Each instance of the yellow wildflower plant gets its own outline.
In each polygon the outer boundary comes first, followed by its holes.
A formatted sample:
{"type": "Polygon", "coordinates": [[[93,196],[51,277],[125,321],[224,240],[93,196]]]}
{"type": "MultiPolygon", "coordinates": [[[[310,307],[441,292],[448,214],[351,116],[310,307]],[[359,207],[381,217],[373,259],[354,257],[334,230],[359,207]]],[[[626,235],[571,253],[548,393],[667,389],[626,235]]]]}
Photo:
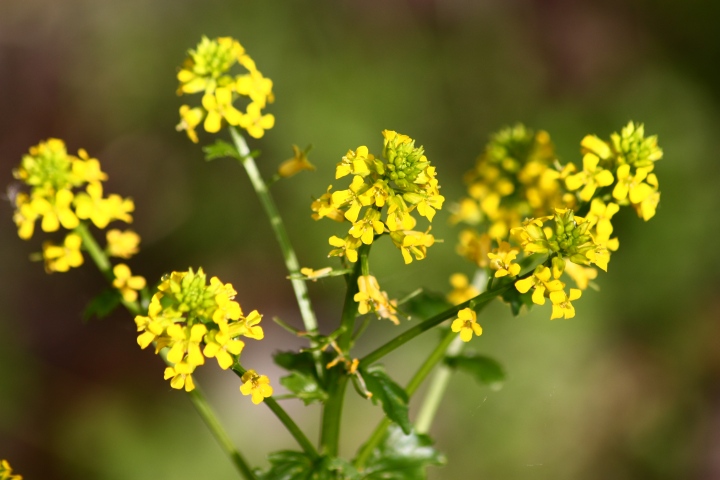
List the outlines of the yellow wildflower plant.
{"type": "Polygon", "coordinates": [[[195,49],[188,50],[189,55],[178,73],[177,78],[180,84],[177,93],[183,95],[202,94],[199,106],[182,105],[179,110],[180,122],[175,128],[179,131],[184,131],[195,144],[199,141],[196,129],[202,122],[204,130],[210,133],[217,133],[225,123],[245,129],[253,138],[261,138],[265,131],[274,126],[274,115],[262,113],[266,105],[273,102],[272,81],[263,75],[238,41],[229,37],[220,37],[212,40],[203,36],[195,49]],[[247,100],[243,105],[237,104],[243,97],[247,100]]]}
{"type": "Polygon", "coordinates": [[[460,333],[461,341],[468,342],[472,339],[473,335],[480,336],[482,333],[482,327],[477,322],[477,315],[475,311],[470,308],[464,308],[458,312],[458,318],[453,321],[451,325],[451,330],[456,333],[460,333]]]}
{"type": "Polygon", "coordinates": [[[330,252],[330,256],[342,256],[354,263],[357,259],[357,251],[361,244],[368,245],[384,234],[389,234],[395,245],[401,252],[406,263],[425,258],[427,249],[436,241],[432,235],[414,230],[418,219],[414,215],[425,218],[431,223],[436,212],[443,207],[444,198],[440,193],[435,169],[425,155],[423,147],[416,147],[413,138],[386,129],[382,133],[384,138],[382,156],[377,156],[370,152],[367,146],[361,146],[346,153],[336,167],[336,179],[351,176],[349,188],[332,191],[332,186],[318,199],[312,202],[313,218],[317,220],[327,217],[337,221],[347,221],[352,223],[344,240],[336,236],[331,237],[330,244],[337,248],[330,252]]]}
{"type": "Polygon", "coordinates": [[[20,475],[12,473],[12,469],[8,461],[3,458],[0,462],[0,480],[22,480],[23,477],[20,475]]]}
{"type": "Polygon", "coordinates": [[[206,274],[201,269],[189,271],[175,272],[164,277],[152,298],[146,316],[140,315],[135,317],[138,334],[138,344],[144,349],[154,342],[157,354],[162,348],[168,348],[167,360],[172,364],[165,372],[165,378],[170,379],[171,387],[190,391],[194,389],[192,377],[195,368],[205,363],[205,358],[215,358],[221,368],[227,369],[237,362],[245,344],[239,337],[261,339],[265,336],[260,323],[262,316],[256,310],[245,316],[239,304],[234,299],[237,293],[231,284],[224,284],[216,277],[212,277],[208,283],[206,274]]]}

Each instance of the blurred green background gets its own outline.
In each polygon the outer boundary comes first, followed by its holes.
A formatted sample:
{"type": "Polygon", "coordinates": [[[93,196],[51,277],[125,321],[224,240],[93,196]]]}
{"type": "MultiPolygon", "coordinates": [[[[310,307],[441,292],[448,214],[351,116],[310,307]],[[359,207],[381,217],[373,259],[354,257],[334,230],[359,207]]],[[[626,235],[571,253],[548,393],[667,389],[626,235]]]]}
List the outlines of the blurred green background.
{"type": "MultiPolygon", "coordinates": [[[[303,266],[329,266],[327,237],[338,232],[335,223],[312,221],[308,203],[334,181],[334,165],[347,150],[364,144],[379,152],[383,129],[393,129],[416,138],[438,170],[443,193],[450,201],[463,195],[462,173],[470,168],[491,132],[517,121],[550,132],[562,161],[579,161],[579,141],[588,132],[605,137],[632,119],[645,123],[648,134],[657,134],[666,157],[656,165],[663,197],[656,217],[646,224],[629,213],[616,217],[621,247],[599,280],[602,292],[588,292],[577,305],[577,318],[550,322],[547,308],[514,318],[500,302],[480,317],[485,333],[470,346],[503,362],[509,375],[505,388],[495,393],[460,374],[453,380],[432,433],[450,465],[431,471],[432,479],[720,479],[720,258],[720,161],[720,38],[718,2],[657,0],[440,0],[370,1],[2,0],[0,10],[0,186],[13,183],[11,172],[28,148],[49,137],[64,138],[70,150],[86,148],[111,176],[106,190],[135,198],[135,229],[143,238],[140,254],[129,265],[152,281],[168,271],[200,266],[236,286],[243,309],[265,313],[266,341],[247,344],[242,361],[277,380],[281,372],[270,363],[270,352],[299,344],[269,321],[272,316],[300,325],[278,249],[242,169],[230,161],[203,162],[201,148],[174,130],[180,101],[175,93],[177,68],[202,35],[237,37],[274,84],[276,127],[250,146],[261,150],[260,168],[267,177],[292,153],[291,144],[314,145],[310,158],[319,168],[273,187],[303,266]]],[[[0,453],[25,479],[233,479],[234,471],[185,398],[162,379],[162,361],[136,345],[133,320],[123,312],[83,325],[80,312],[105,285],[90,263],[67,274],[45,275],[41,264],[27,260],[46,237],[39,232],[29,243],[17,238],[10,202],[2,201],[0,209],[0,453]]],[[[199,379],[236,442],[254,464],[263,466],[268,450],[297,447],[264,406],[254,406],[238,392],[238,379],[211,364],[199,371],[199,379]]],[[[432,247],[426,260],[405,266],[398,251],[387,245],[374,249],[373,270],[389,294],[398,298],[420,286],[447,292],[449,274],[473,269],[453,253],[457,230],[447,226],[448,213],[439,213],[432,231],[446,242],[432,247]]],[[[351,455],[380,417],[380,410],[350,393],[342,439],[344,455],[351,455]]],[[[430,333],[385,359],[392,376],[404,382],[436,340],[430,333]]],[[[327,280],[309,286],[326,333],[339,315],[342,280],[327,280]]],[[[360,354],[399,332],[389,322],[375,322],[359,350],[360,354]]],[[[314,439],[319,410],[288,402],[287,407],[314,439]]]]}

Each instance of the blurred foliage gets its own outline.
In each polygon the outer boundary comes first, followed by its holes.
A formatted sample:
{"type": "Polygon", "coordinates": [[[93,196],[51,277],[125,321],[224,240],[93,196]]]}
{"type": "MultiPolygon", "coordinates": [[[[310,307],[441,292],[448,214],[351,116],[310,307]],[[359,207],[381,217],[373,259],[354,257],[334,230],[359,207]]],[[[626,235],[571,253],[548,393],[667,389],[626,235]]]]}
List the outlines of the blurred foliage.
{"type": "MultiPolygon", "coordinates": [[[[584,295],[574,320],[550,322],[538,311],[515,318],[497,304],[479,318],[484,330],[474,348],[504,365],[509,377],[501,391],[466,387],[463,374],[452,383],[432,435],[449,465],[433,469],[434,478],[672,479],[720,477],[720,349],[719,252],[714,243],[720,228],[713,215],[720,207],[720,165],[717,161],[720,89],[718,4],[704,1],[497,0],[315,1],[262,2],[243,0],[174,1],[4,0],[0,6],[0,185],[11,185],[11,172],[29,146],[51,136],[63,138],[72,150],[82,146],[101,160],[112,190],[134,197],[137,208],[135,227],[144,240],[132,269],[152,280],[174,269],[200,266],[235,285],[242,305],[300,324],[284,269],[268,225],[257,217],[258,205],[241,170],[230,160],[203,161],[203,151],[173,129],[177,121],[176,68],[201,35],[238,37],[274,84],[276,128],[250,147],[262,151],[257,161],[268,179],[296,145],[314,144],[309,160],[318,168],[272,185],[304,267],[330,266],[325,241],[335,226],[310,219],[311,197],[324,191],[335,164],[347,150],[372,141],[386,128],[409,134],[424,146],[449,200],[462,196],[462,174],[469,169],[491,132],[517,121],[550,132],[563,160],[579,160],[579,141],[587,132],[605,136],[631,119],[644,122],[648,133],[657,134],[666,157],[656,167],[663,188],[657,217],[643,225],[628,216],[615,216],[622,243],[607,274],[598,279],[602,292],[584,295]]],[[[182,396],[156,378],[157,360],[137,349],[133,322],[123,312],[82,324],[82,308],[105,287],[101,276],[90,268],[49,276],[27,257],[41,245],[17,239],[8,202],[1,203],[0,265],[0,447],[15,469],[27,478],[58,479],[230,478],[231,467],[182,396]]],[[[449,274],[472,268],[453,253],[457,233],[439,213],[432,234],[445,240],[427,259],[405,267],[392,246],[374,251],[373,271],[390,295],[400,299],[418,287],[447,292],[449,274]]],[[[243,402],[231,375],[200,378],[236,441],[254,464],[267,469],[264,451],[295,447],[265,410],[243,402]]],[[[348,405],[345,429],[359,435],[341,439],[349,456],[374,425],[380,410],[357,397],[348,405]]],[[[310,285],[322,326],[336,321],[343,281],[329,278],[310,285]]],[[[423,356],[423,341],[385,362],[400,385],[423,356]]],[[[275,349],[290,349],[296,340],[268,323],[266,333],[275,349]]],[[[248,360],[277,379],[282,375],[267,350],[248,360]]],[[[385,340],[398,330],[387,322],[371,324],[375,343],[385,340]]],[[[300,421],[302,427],[313,424],[312,412],[300,421]]]]}

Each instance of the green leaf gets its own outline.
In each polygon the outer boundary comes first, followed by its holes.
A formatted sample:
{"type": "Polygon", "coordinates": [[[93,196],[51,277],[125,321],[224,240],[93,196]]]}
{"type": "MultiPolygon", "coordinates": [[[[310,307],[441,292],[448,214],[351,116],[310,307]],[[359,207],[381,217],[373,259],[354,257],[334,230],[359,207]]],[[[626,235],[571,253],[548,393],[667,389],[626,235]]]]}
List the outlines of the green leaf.
{"type": "Polygon", "coordinates": [[[446,463],[446,457],[432,447],[432,440],[426,435],[419,435],[414,433],[406,434],[392,424],[388,429],[382,443],[372,452],[363,472],[363,480],[422,480],[427,478],[426,467],[432,465],[441,466],[446,463]]]}
{"type": "Polygon", "coordinates": [[[372,395],[371,400],[376,404],[380,400],[383,410],[388,418],[399,425],[405,433],[410,433],[412,428],[409,420],[408,411],[408,396],[404,389],[392,380],[386,373],[381,365],[374,365],[361,372],[366,388],[372,395]]]}
{"type": "Polygon", "coordinates": [[[83,313],[83,320],[86,321],[92,318],[93,316],[99,319],[106,317],[115,310],[118,305],[120,305],[121,299],[120,293],[115,289],[106,289],[89,302],[83,313]]]}
{"type": "Polygon", "coordinates": [[[325,402],[328,396],[327,394],[318,384],[317,377],[293,371],[290,375],[282,377],[279,383],[292,392],[293,396],[303,401],[306,406],[314,402],[325,402]]]}
{"type": "Polygon", "coordinates": [[[402,308],[403,312],[412,317],[416,317],[420,319],[427,319],[452,307],[452,304],[447,301],[444,295],[434,292],[422,290],[419,294],[410,298],[406,303],[402,304],[402,308]]]}
{"type": "Polygon", "coordinates": [[[242,158],[235,147],[230,143],[217,139],[214,144],[202,147],[205,154],[206,161],[210,161],[219,158],[229,157],[241,160],[242,158]]]}
{"type": "Polygon", "coordinates": [[[305,453],[292,451],[278,451],[267,456],[271,466],[266,472],[260,473],[258,471],[257,475],[260,480],[309,480],[314,478],[313,475],[314,466],[312,461],[305,453]]]}
{"type": "Polygon", "coordinates": [[[526,306],[529,311],[533,307],[532,297],[532,290],[529,291],[523,294],[514,288],[510,288],[502,294],[502,299],[510,305],[513,315],[516,316],[520,313],[522,306],[526,306]]]}
{"type": "Polygon", "coordinates": [[[273,354],[273,358],[276,364],[289,371],[295,371],[311,375],[315,375],[315,370],[313,358],[311,352],[307,351],[298,352],[288,351],[280,351],[273,354]]]}
{"type": "Polygon", "coordinates": [[[361,476],[349,462],[339,458],[322,457],[317,462],[313,463],[312,459],[302,452],[290,451],[278,451],[267,456],[272,466],[265,472],[258,471],[255,472],[259,480],[361,480],[361,476]]]}
{"type": "Polygon", "coordinates": [[[491,358],[484,356],[471,353],[466,353],[458,356],[450,357],[445,358],[445,363],[451,367],[469,373],[475,377],[477,381],[488,386],[495,391],[501,389],[506,377],[504,369],[498,362],[491,358]]]}

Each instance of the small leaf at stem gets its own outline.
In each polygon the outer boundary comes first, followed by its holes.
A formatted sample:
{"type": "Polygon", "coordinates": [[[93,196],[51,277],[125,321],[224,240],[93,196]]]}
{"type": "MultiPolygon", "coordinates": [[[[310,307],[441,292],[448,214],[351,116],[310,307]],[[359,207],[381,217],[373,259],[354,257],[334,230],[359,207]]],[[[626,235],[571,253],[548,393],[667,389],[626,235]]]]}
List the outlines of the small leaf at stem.
{"type": "Polygon", "coordinates": [[[381,365],[374,365],[361,371],[365,385],[368,391],[373,394],[371,398],[375,404],[379,400],[385,413],[389,419],[398,424],[405,433],[410,433],[412,428],[409,420],[408,411],[408,396],[404,389],[392,380],[386,373],[381,365]]]}
{"type": "Polygon", "coordinates": [[[470,373],[480,383],[488,386],[495,391],[501,389],[506,377],[503,367],[494,359],[484,356],[471,353],[466,353],[458,356],[450,357],[445,358],[445,363],[452,368],[470,373]]]}
{"type": "Polygon", "coordinates": [[[289,451],[281,451],[272,453],[267,457],[272,466],[265,472],[256,470],[256,474],[259,480],[359,480],[363,478],[351,464],[343,459],[324,456],[320,458],[315,462],[303,452],[289,451]]]}
{"type": "Polygon", "coordinates": [[[402,310],[413,318],[426,319],[452,307],[452,304],[448,302],[442,294],[435,292],[430,292],[426,290],[422,290],[419,294],[412,296],[407,302],[402,305],[402,310]]]}
{"type": "Polygon", "coordinates": [[[327,393],[318,385],[317,378],[313,376],[294,371],[289,375],[281,378],[279,383],[292,392],[294,397],[303,401],[306,406],[314,402],[319,402],[323,403],[327,398],[327,393]]]}
{"type": "Polygon", "coordinates": [[[205,154],[206,161],[210,161],[219,158],[231,157],[239,160],[243,159],[235,147],[230,143],[217,139],[214,144],[203,147],[202,149],[205,154]]]}
{"type": "Polygon", "coordinates": [[[121,303],[121,296],[116,289],[106,289],[89,302],[83,313],[83,320],[86,321],[94,317],[101,319],[106,317],[115,310],[115,308],[121,303]]]}

